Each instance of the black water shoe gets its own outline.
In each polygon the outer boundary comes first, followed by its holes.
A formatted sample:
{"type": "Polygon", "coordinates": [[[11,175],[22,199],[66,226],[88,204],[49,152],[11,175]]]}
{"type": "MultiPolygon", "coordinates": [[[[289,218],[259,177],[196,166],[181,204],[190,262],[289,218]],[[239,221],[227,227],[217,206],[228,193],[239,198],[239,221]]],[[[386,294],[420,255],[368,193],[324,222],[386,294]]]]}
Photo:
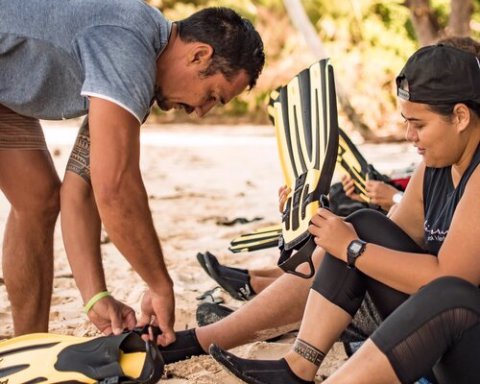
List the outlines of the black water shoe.
{"type": "Polygon", "coordinates": [[[243,359],[223,350],[215,344],[211,344],[209,351],[210,355],[227,371],[248,384],[314,384],[314,381],[305,381],[294,374],[288,365],[285,359],[275,360],[255,360],[243,359]]]}

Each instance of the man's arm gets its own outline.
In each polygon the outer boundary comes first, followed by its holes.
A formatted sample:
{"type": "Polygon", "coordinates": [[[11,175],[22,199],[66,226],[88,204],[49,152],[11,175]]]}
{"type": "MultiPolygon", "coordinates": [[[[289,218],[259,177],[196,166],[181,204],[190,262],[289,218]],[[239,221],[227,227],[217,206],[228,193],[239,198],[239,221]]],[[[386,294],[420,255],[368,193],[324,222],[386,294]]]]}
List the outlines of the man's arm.
{"type": "MultiPolygon", "coordinates": [[[[99,293],[107,290],[101,258],[100,245],[100,238],[101,224],[90,184],[71,169],[66,172],[62,185],[61,200],[61,222],[64,245],[75,280],[85,303],[99,293]]],[[[102,333],[107,334],[113,333],[119,334],[126,328],[133,329],[136,324],[135,313],[133,309],[116,300],[110,295],[95,302],[87,314],[89,318],[102,333]]]]}
{"type": "Polygon", "coordinates": [[[92,186],[102,221],[112,241],[150,288],[154,313],[163,332],[166,342],[173,341],[174,304],[173,293],[173,284],[165,265],[159,240],[155,231],[151,214],[148,204],[148,197],[141,176],[139,164],[140,152],[140,125],[133,115],[114,103],[98,98],[90,98],[89,118],[91,143],[90,161],[92,186]]]}

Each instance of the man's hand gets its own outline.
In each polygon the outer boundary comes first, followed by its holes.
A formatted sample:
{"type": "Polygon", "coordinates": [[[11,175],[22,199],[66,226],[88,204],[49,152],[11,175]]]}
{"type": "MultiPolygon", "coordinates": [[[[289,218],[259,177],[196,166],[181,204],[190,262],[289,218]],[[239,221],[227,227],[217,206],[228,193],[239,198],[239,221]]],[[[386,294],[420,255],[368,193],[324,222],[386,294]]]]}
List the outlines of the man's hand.
{"type": "Polygon", "coordinates": [[[162,346],[166,346],[175,341],[175,334],[173,328],[175,320],[174,310],[175,306],[173,290],[173,286],[171,289],[159,294],[155,293],[150,290],[146,290],[143,297],[141,305],[141,317],[138,325],[142,326],[150,324],[160,327],[161,333],[155,341],[162,346]]]}
{"type": "Polygon", "coordinates": [[[173,330],[174,312],[173,284],[166,268],[158,235],[155,229],[148,199],[140,168],[140,124],[133,115],[116,104],[99,98],[90,97],[89,117],[91,144],[90,150],[91,178],[95,199],[102,222],[113,243],[141,277],[150,289],[143,301],[141,323],[159,325],[163,334],[159,339],[160,345],[166,345],[174,341],[175,337],[173,330]]]}
{"type": "Polygon", "coordinates": [[[132,329],[135,327],[136,323],[135,311],[130,307],[124,304],[110,296],[108,296],[97,302],[88,313],[88,317],[97,328],[105,335],[115,334],[116,335],[120,334],[125,329],[132,329]]]}

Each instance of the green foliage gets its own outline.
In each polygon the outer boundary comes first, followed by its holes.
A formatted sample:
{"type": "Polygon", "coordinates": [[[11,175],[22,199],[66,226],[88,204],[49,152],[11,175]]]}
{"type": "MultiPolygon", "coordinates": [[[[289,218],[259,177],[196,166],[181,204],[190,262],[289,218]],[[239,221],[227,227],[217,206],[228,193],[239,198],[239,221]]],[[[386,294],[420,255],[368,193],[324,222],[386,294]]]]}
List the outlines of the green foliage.
{"type": "Polygon", "coordinates": [[[447,25],[450,12],[450,0],[431,0],[431,6],[434,12],[434,16],[435,16],[440,26],[440,27],[445,28],[447,25]]]}
{"type": "Polygon", "coordinates": [[[472,29],[472,38],[475,38],[476,40],[480,40],[480,0],[475,0],[473,1],[474,11],[472,17],[471,23],[472,29]]]}
{"type": "Polygon", "coordinates": [[[416,39],[414,30],[410,19],[409,10],[404,5],[404,0],[396,0],[387,2],[377,1],[372,5],[372,13],[378,15],[384,26],[384,30],[398,34],[401,39],[413,41],[416,39]]]}

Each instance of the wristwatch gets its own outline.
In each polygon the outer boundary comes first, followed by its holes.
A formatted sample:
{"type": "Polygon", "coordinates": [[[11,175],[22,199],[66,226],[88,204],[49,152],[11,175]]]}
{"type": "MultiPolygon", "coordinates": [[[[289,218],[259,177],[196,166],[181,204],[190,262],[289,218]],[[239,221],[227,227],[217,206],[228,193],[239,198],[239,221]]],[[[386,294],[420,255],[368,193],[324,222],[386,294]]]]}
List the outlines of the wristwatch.
{"type": "Polygon", "coordinates": [[[403,197],[403,192],[398,192],[396,193],[392,196],[392,202],[395,204],[399,204],[403,197]]]}
{"type": "Polygon", "coordinates": [[[347,266],[352,269],[356,267],[355,266],[356,261],[362,254],[365,250],[366,246],[367,243],[362,240],[358,239],[351,241],[351,242],[347,248],[347,266]]]}

